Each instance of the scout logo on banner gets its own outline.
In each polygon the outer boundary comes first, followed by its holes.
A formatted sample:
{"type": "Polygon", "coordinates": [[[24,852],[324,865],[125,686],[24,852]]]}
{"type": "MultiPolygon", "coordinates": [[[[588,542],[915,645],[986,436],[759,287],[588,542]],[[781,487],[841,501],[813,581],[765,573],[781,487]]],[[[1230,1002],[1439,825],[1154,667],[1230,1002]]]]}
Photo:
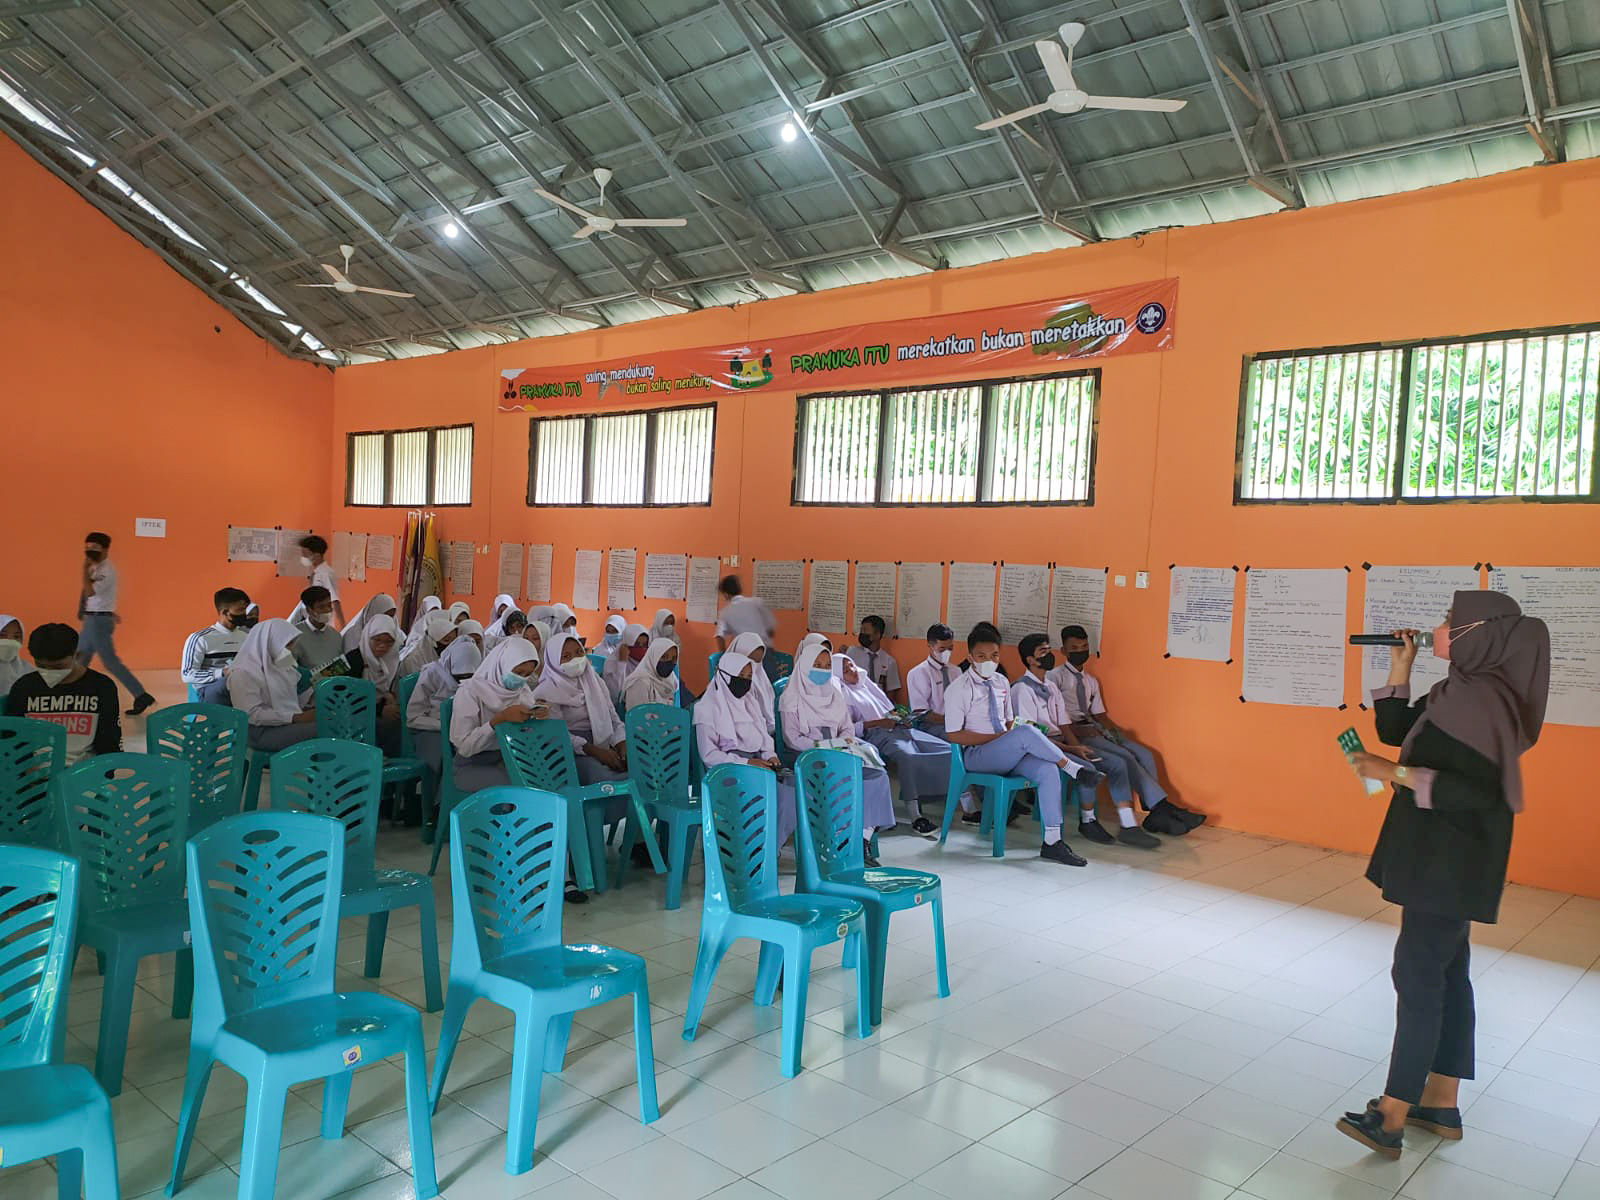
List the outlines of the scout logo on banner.
{"type": "Polygon", "coordinates": [[[871,387],[979,371],[1026,372],[1062,363],[1169,349],[1175,336],[1177,279],[1170,279],[1059,298],[949,315],[842,328],[814,334],[783,337],[763,344],[671,350],[647,357],[556,367],[501,371],[498,406],[502,412],[544,411],[589,405],[611,396],[620,401],[641,397],[687,394],[701,397],[729,391],[806,391],[871,387]]]}

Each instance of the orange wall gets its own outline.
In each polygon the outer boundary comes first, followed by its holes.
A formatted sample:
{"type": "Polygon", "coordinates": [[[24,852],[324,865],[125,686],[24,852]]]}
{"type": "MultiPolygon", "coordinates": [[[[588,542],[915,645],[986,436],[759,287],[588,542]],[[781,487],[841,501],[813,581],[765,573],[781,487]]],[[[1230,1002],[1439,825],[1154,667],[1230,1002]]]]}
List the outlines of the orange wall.
{"type": "Polygon", "coordinates": [[[0,495],[8,526],[0,610],[20,616],[29,630],[46,621],[75,622],[84,533],[94,528],[110,533],[121,578],[119,652],[134,669],[176,668],[185,635],[215,619],[210,594],[224,584],[243,587],[269,611],[284,612],[299,590],[293,580],[276,580],[272,564],[229,564],[226,555],[226,525],[324,526],[328,516],[332,373],[282,356],[39,166],[11,141],[0,136],[0,322],[7,341],[0,377],[5,429],[0,495]],[[166,518],[166,539],[135,539],[135,517],[166,518]]]}
{"type": "MultiPolygon", "coordinates": [[[[570,598],[573,549],[612,547],[739,556],[746,579],[751,558],[981,559],[1109,565],[1113,574],[1152,571],[1149,591],[1111,589],[1106,605],[1104,675],[1113,714],[1159,748],[1183,799],[1233,828],[1354,851],[1370,847],[1382,806],[1364,798],[1330,745],[1347,716],[1323,710],[1239,704],[1242,587],[1232,666],[1163,659],[1168,563],[1290,567],[1374,563],[1600,564],[1600,509],[1587,505],[1495,505],[1234,507],[1232,496],[1241,356],[1249,352],[1600,320],[1595,213],[1600,211],[1600,163],[1588,162],[1317,210],[1170,232],[969,269],[503,347],[337,372],[332,488],[343,494],[343,431],[471,420],[478,426],[473,507],[441,512],[442,537],[555,543],[554,595],[570,598]],[[795,403],[789,394],[738,395],[720,402],[711,508],[632,511],[527,509],[527,418],[494,413],[496,373],[502,368],[562,364],[964,309],[1170,276],[1181,280],[1176,349],[1104,362],[1095,504],[1091,509],[941,510],[794,509],[789,505],[795,403]]],[[[1514,879],[1599,895],[1586,780],[1600,745],[1597,731],[1552,726],[1526,762],[1529,800],[1512,855],[1514,879]]],[[[335,527],[393,529],[395,515],[336,511],[335,527]]],[[[1372,741],[1370,716],[1358,712],[1359,663],[1349,655],[1346,694],[1354,721],[1372,741]]],[[[687,631],[691,682],[703,678],[708,628],[687,631]]],[[[493,552],[477,559],[476,608],[495,591],[493,552]]],[[[803,630],[802,614],[783,614],[781,639],[791,644],[803,630]]],[[[1351,628],[1357,628],[1362,598],[1358,571],[1348,591],[1351,628]]],[[[896,648],[906,665],[922,654],[915,640],[896,648]]],[[[586,631],[595,632],[604,614],[582,614],[586,631]]]]}

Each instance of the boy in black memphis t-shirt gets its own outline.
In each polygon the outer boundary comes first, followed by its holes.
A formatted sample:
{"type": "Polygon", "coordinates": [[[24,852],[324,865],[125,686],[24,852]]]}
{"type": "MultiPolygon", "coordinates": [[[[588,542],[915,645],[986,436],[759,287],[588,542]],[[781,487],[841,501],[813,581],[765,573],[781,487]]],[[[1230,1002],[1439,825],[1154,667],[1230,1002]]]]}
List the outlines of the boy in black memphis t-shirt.
{"type": "Polygon", "coordinates": [[[91,755],[120,751],[122,747],[117,687],[109,677],[82,665],[76,658],[78,634],[71,626],[55,623],[38,626],[29,637],[29,651],[38,669],[18,678],[5,700],[5,715],[12,717],[23,717],[61,724],[67,731],[66,762],[70,766],[91,755]]]}

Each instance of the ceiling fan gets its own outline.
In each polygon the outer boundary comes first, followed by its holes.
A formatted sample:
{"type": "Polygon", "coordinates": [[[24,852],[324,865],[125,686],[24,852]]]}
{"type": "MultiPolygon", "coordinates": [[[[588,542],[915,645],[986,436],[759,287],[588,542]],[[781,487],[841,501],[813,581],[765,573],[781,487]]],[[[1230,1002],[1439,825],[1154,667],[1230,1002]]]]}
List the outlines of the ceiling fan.
{"type": "Polygon", "coordinates": [[[335,290],[343,294],[364,293],[400,298],[414,298],[414,293],[357,285],[348,278],[350,262],[354,247],[344,243],[340,248],[344,261],[343,270],[326,263],[319,264],[334,282],[328,283],[301,283],[294,286],[306,288],[323,288],[335,290]]]}
{"type": "MultiPolygon", "coordinates": [[[[608,233],[620,228],[659,227],[681,227],[687,224],[686,218],[615,218],[587,210],[543,188],[534,188],[535,192],[555,205],[575,213],[585,218],[585,224],[574,231],[573,238],[586,239],[597,233],[608,233]]],[[[599,187],[599,195],[595,208],[603,207],[605,200],[605,190],[613,175],[613,170],[597,166],[592,173],[599,187]]]]}
{"type": "Polygon", "coordinates": [[[1145,98],[1097,96],[1088,94],[1077,87],[1072,74],[1073,51],[1087,28],[1082,22],[1068,22],[1060,25],[1059,34],[1067,53],[1053,40],[1040,40],[1035,44],[1053,89],[1049,97],[1042,103],[991,119],[976,126],[978,130],[990,130],[1047,111],[1063,114],[1072,114],[1086,109],[1109,109],[1156,112],[1174,112],[1183,108],[1188,101],[1145,98]]]}

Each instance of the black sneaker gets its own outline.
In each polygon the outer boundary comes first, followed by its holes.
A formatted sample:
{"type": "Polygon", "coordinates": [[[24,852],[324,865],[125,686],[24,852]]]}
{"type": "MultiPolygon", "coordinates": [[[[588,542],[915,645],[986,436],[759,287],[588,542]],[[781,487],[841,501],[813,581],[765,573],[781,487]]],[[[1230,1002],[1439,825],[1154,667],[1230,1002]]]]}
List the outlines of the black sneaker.
{"type": "Polygon", "coordinates": [[[881,865],[877,857],[873,854],[871,840],[869,839],[863,839],[864,843],[864,865],[869,868],[875,868],[881,865]]]}
{"type": "Polygon", "coordinates": [[[970,811],[963,811],[961,820],[964,824],[975,825],[980,823],[982,819],[982,813],[981,809],[975,809],[970,811]]]}
{"type": "Polygon", "coordinates": [[[927,836],[932,834],[937,830],[938,826],[928,818],[924,816],[918,816],[912,823],[913,830],[920,835],[927,836]]]}
{"type": "Polygon", "coordinates": [[[575,885],[569,884],[566,889],[564,898],[567,903],[578,904],[586,904],[589,900],[588,894],[575,885]]]}
{"type": "Polygon", "coordinates": [[[1146,831],[1137,827],[1127,827],[1120,830],[1116,839],[1120,844],[1147,850],[1154,850],[1159,848],[1161,844],[1159,839],[1146,831]]]}
{"type": "Polygon", "coordinates": [[[1373,1099],[1362,1113],[1346,1112],[1335,1125],[1341,1133],[1365,1145],[1372,1151],[1392,1160],[1400,1159],[1403,1143],[1403,1130],[1390,1132],[1384,1130],[1382,1115],[1373,1099]]]}
{"type": "Polygon", "coordinates": [[[1115,839],[1095,818],[1081,822],[1078,828],[1081,836],[1092,842],[1104,845],[1114,844],[1115,839]]]}
{"type": "Polygon", "coordinates": [[[1064,840],[1051,844],[1042,844],[1039,857],[1051,861],[1065,865],[1080,867],[1087,866],[1087,860],[1071,850],[1064,840]]]}
{"type": "Polygon", "coordinates": [[[1414,1105],[1408,1111],[1407,1123],[1433,1133],[1445,1140],[1461,1140],[1463,1135],[1461,1115],[1458,1108],[1430,1108],[1414,1105]]]}
{"type": "Polygon", "coordinates": [[[157,703],[156,698],[147,692],[140,694],[134,701],[132,707],[125,712],[125,716],[135,717],[141,715],[157,703]]]}
{"type": "Polygon", "coordinates": [[[1151,833],[1182,837],[1187,835],[1190,831],[1189,825],[1177,818],[1176,812],[1169,811],[1169,806],[1164,803],[1149,813],[1142,824],[1144,830],[1151,833]]]}
{"type": "Polygon", "coordinates": [[[1189,810],[1167,801],[1167,806],[1172,809],[1178,820],[1192,829],[1197,828],[1205,824],[1207,820],[1207,815],[1189,810]]]}

